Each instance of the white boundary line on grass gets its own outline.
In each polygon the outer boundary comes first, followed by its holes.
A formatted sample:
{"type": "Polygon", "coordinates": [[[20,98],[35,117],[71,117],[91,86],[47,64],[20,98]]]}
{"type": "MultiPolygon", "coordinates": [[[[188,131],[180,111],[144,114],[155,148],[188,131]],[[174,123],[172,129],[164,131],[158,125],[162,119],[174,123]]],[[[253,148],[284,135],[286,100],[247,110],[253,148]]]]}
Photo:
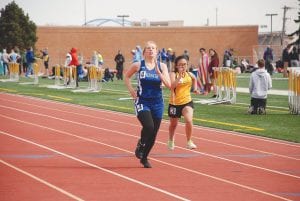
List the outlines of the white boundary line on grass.
{"type": "MultiPolygon", "coordinates": [[[[267,142],[278,144],[289,146],[298,147],[300,148],[300,143],[290,142],[278,139],[273,139],[261,136],[253,135],[245,133],[241,133],[234,131],[224,130],[215,128],[211,128],[198,125],[194,125],[194,128],[204,130],[213,131],[224,134],[238,136],[243,138],[247,138],[264,141],[267,142]]],[[[130,114],[119,112],[102,109],[89,107],[70,103],[61,102],[52,100],[48,100],[40,98],[28,96],[20,95],[21,94],[1,93],[0,91],[0,94],[4,94],[8,95],[21,97],[35,100],[39,101],[43,101],[47,103],[47,102],[55,104],[64,105],[70,106],[76,108],[84,109],[92,111],[99,111],[108,113],[112,114],[116,114],[133,118],[137,118],[134,114],[130,114]]],[[[168,120],[164,120],[161,122],[165,123],[169,123],[169,121],[168,120]]],[[[179,122],[179,125],[183,126],[185,125],[179,122]]]]}
{"type": "MultiPolygon", "coordinates": [[[[288,146],[293,146],[300,147],[300,143],[290,142],[278,139],[274,139],[261,136],[253,135],[245,133],[241,133],[234,131],[225,130],[214,128],[206,127],[198,125],[194,125],[196,129],[197,128],[204,130],[214,131],[220,133],[233,135],[241,137],[250,138],[258,140],[266,141],[268,142],[280,144],[288,146]]],[[[53,104],[66,105],[77,108],[82,109],[84,109],[92,111],[99,111],[108,113],[121,115],[133,118],[137,117],[133,114],[124,113],[120,112],[103,109],[88,107],[86,106],[63,102],[53,100],[49,100],[36,97],[22,95],[18,94],[14,94],[2,92],[0,92],[0,94],[4,94],[14,96],[31,99],[38,101],[48,102],[53,104]]],[[[163,123],[168,123],[168,120],[163,120],[163,123]]],[[[179,125],[183,126],[185,124],[183,124],[179,122],[179,125]]]]}

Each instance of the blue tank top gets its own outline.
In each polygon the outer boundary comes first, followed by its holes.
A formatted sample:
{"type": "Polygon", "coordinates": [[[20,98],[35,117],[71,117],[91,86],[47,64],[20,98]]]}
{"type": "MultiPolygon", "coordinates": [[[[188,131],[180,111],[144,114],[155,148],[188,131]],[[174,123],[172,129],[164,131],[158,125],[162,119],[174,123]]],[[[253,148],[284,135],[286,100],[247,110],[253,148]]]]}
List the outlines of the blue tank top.
{"type": "MultiPolygon", "coordinates": [[[[156,71],[154,67],[152,70],[150,70],[146,67],[144,59],[143,61],[142,59],[140,69],[138,73],[138,81],[137,92],[137,96],[144,99],[157,99],[161,100],[162,96],[161,80],[156,71]]],[[[158,61],[158,66],[160,70],[160,64],[158,61]]]]}

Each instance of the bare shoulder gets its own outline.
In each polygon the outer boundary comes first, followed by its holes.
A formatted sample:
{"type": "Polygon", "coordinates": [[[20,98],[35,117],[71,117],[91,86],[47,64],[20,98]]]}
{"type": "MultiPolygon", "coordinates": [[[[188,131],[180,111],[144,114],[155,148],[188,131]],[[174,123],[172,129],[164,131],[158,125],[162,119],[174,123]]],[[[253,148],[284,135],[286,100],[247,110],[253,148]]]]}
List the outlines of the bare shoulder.
{"type": "Polygon", "coordinates": [[[168,73],[168,69],[165,63],[161,63],[160,61],[160,66],[162,70],[163,71],[167,71],[168,73]]]}
{"type": "Polygon", "coordinates": [[[191,72],[188,72],[190,76],[194,79],[196,79],[195,75],[191,72]]]}
{"type": "Polygon", "coordinates": [[[126,73],[127,76],[130,77],[135,73],[139,71],[141,63],[139,62],[134,62],[136,63],[132,63],[126,73]]]}
{"type": "Polygon", "coordinates": [[[131,64],[130,69],[132,69],[134,71],[138,71],[140,69],[141,63],[142,62],[135,62],[131,64]]]}

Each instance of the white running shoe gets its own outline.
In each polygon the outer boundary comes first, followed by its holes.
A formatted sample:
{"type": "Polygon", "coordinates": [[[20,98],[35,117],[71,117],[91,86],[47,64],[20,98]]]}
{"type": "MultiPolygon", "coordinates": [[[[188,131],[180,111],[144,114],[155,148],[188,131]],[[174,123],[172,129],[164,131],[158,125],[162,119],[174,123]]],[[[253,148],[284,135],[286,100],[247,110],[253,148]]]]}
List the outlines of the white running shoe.
{"type": "Polygon", "coordinates": [[[174,150],[175,146],[174,140],[168,140],[167,145],[169,150],[174,150]]]}
{"type": "Polygon", "coordinates": [[[187,142],[187,148],[190,149],[195,149],[198,147],[192,142],[194,141],[190,140],[187,142]]]}

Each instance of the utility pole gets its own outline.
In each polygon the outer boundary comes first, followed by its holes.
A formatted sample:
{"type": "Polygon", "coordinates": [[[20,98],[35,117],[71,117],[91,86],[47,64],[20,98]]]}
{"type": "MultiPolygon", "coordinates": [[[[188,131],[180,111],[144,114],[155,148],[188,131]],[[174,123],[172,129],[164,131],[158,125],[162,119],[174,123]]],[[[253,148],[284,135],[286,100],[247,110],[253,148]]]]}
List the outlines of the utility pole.
{"type": "Polygon", "coordinates": [[[271,27],[270,34],[272,37],[272,18],[273,16],[277,16],[279,14],[273,13],[269,14],[266,14],[266,16],[270,16],[271,18],[271,27]]]}
{"type": "Polygon", "coordinates": [[[286,28],[286,20],[289,18],[286,18],[286,16],[287,10],[292,9],[294,8],[285,6],[281,9],[284,9],[283,16],[283,24],[281,36],[281,45],[283,45],[283,41],[285,34],[286,29],[285,31],[286,28]]]}
{"type": "Polygon", "coordinates": [[[86,18],[86,0],[84,0],[84,24],[86,27],[86,21],[87,23],[86,18]]]}
{"type": "Polygon", "coordinates": [[[216,6],[216,26],[218,26],[218,8],[216,6]]]}
{"type": "Polygon", "coordinates": [[[129,15],[118,15],[117,17],[123,18],[122,19],[122,25],[124,28],[125,24],[124,19],[125,17],[129,17],[129,15]]]}

